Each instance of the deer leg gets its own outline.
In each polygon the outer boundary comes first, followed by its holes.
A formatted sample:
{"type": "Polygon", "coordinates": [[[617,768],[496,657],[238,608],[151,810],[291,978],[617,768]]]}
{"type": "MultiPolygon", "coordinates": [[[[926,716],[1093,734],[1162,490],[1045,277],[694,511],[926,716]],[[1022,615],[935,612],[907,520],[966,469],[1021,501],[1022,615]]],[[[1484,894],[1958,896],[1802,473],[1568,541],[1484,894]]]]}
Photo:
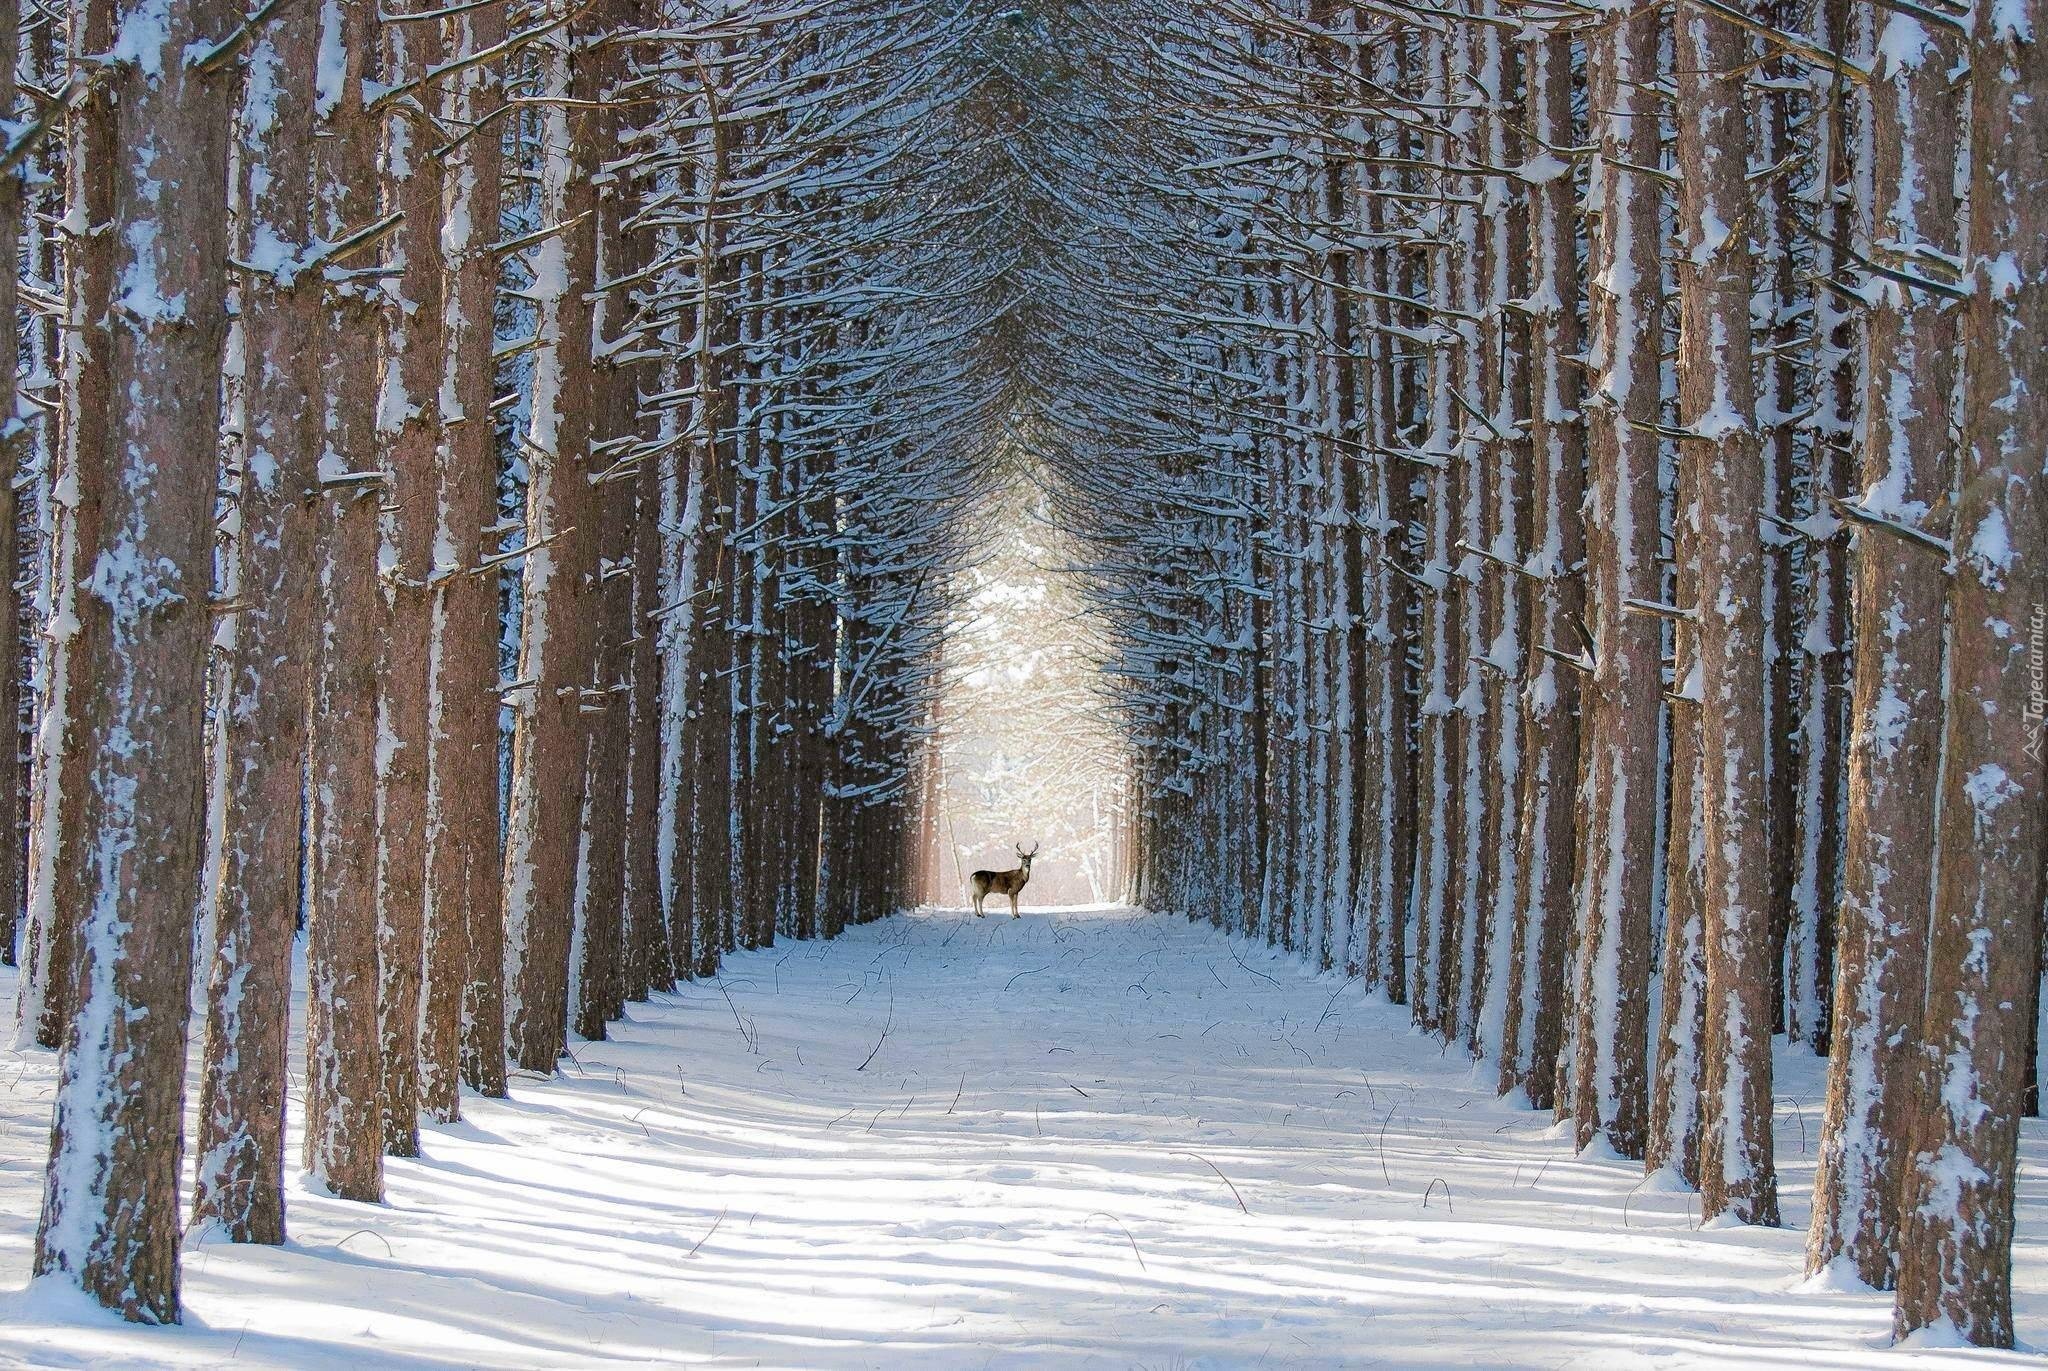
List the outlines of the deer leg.
{"type": "Polygon", "coordinates": [[[1018,894],[1011,891],[1010,898],[1012,906],[1013,918],[1021,918],[1018,907],[1018,894]]]}

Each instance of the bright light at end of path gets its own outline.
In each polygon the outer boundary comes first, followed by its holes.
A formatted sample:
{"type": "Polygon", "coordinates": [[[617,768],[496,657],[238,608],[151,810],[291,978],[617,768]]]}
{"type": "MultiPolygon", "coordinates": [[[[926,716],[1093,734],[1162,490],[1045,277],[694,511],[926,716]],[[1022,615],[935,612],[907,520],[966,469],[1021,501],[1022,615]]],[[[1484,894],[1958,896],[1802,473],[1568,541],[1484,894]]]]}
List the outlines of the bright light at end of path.
{"type": "MultiPolygon", "coordinates": [[[[1021,906],[1030,908],[1123,899],[1131,793],[1130,760],[1105,676],[1107,655],[1074,574],[1083,554],[1021,493],[1013,502],[1019,513],[955,580],[922,807],[925,900],[954,906],[970,902],[965,878],[976,869],[1011,869],[1018,864],[1016,846],[1040,848],[1021,906]]],[[[992,898],[989,912],[1009,913],[1006,898],[992,898]]]]}

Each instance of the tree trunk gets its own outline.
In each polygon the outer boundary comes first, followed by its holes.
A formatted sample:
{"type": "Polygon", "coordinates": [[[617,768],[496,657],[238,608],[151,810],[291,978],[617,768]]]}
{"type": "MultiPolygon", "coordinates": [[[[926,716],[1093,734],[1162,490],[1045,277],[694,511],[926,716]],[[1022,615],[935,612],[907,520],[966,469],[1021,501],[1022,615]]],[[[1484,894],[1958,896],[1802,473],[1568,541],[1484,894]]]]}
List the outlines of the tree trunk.
{"type": "Polygon", "coordinates": [[[1896,1327],[1901,1334],[1946,1322],[1973,1345],[2012,1346],[2010,1258],[2019,1116],[2041,960],[2044,850],[2048,850],[2048,766],[2044,766],[2043,655],[2048,623],[2048,487],[2041,439],[2048,422],[2048,65],[2040,61],[2039,37],[2048,31],[2048,3],[2022,0],[1977,14],[1970,42],[1970,298],[1965,327],[1964,416],[1947,604],[1950,638],[1937,858],[1929,947],[1921,1093],[1906,1132],[1910,1156],[1904,1183],[1896,1327]]]}
{"type": "MultiPolygon", "coordinates": [[[[17,323],[27,375],[16,383],[17,404],[26,399],[34,411],[24,415],[23,454],[16,459],[29,499],[17,516],[23,534],[17,571],[28,591],[15,604],[20,636],[21,711],[17,721],[18,762],[10,775],[20,794],[16,841],[24,856],[13,909],[0,919],[6,964],[22,966],[17,1003],[23,1045],[35,1039],[37,998],[49,979],[30,975],[32,941],[29,850],[34,846],[36,789],[51,656],[45,629],[51,611],[51,563],[57,507],[52,490],[60,437],[59,387],[61,312],[35,309],[17,323]]],[[[42,226],[64,219],[66,140],[46,137],[23,161],[21,280],[55,297],[63,292],[59,234],[42,226]]],[[[60,23],[44,21],[21,33],[20,81],[50,90],[64,81],[59,52],[60,23]]]]}
{"type": "MultiPolygon", "coordinates": [[[[32,776],[26,941],[18,1006],[21,1038],[51,1049],[63,1043],[71,1019],[76,903],[62,895],[86,859],[85,830],[73,812],[83,792],[77,779],[87,759],[78,698],[98,686],[76,666],[81,583],[91,570],[85,552],[99,535],[101,490],[90,478],[115,440],[112,435],[114,343],[101,303],[113,298],[115,259],[101,235],[59,227],[65,241],[60,428],[51,496],[42,704],[32,776]]],[[[116,183],[109,170],[121,153],[112,83],[90,84],[66,118],[64,225],[104,225],[114,220],[116,183]]],[[[112,0],[73,4],[64,46],[70,54],[101,53],[112,48],[117,7],[112,0]]]]}
{"type": "MultiPolygon", "coordinates": [[[[444,361],[441,235],[443,161],[434,155],[428,126],[396,110],[383,120],[380,166],[381,211],[405,215],[390,240],[385,266],[397,297],[385,304],[376,424],[378,451],[387,478],[380,512],[380,583],[390,626],[379,693],[378,900],[380,1053],[384,1147],[393,1156],[417,1156],[426,904],[430,664],[433,606],[429,588],[434,569],[438,508],[438,455],[443,439],[439,394],[444,361]]],[[[443,48],[438,23],[396,22],[380,13],[384,81],[395,86],[421,79],[439,62],[443,48]]],[[[414,12],[431,12],[433,0],[425,0],[414,12]]],[[[445,1102],[452,1084],[439,1087],[445,1102]]]]}
{"type": "MultiPolygon", "coordinates": [[[[592,300],[595,254],[595,149],[581,131],[591,115],[569,102],[591,97],[579,70],[596,59],[575,37],[585,29],[569,23],[563,39],[540,48],[542,111],[539,218],[553,232],[532,249],[536,332],[531,420],[524,445],[529,469],[523,613],[517,693],[504,881],[508,1034],[513,1057],[525,1070],[551,1073],[566,1044],[573,916],[582,861],[588,729],[583,693],[591,687],[600,495],[591,482],[592,300]]],[[[567,0],[549,0],[547,15],[566,18],[567,0]]]]}
{"type": "MultiPolygon", "coordinates": [[[[583,707],[589,742],[581,869],[576,883],[570,1024],[586,1040],[603,1040],[607,1021],[622,1011],[621,959],[625,946],[625,822],[630,763],[628,677],[630,661],[634,487],[631,464],[638,461],[635,375],[605,352],[596,357],[590,400],[593,431],[587,477],[594,485],[591,508],[601,530],[588,612],[593,620],[591,682],[583,707]]],[[[632,181],[618,169],[596,191],[591,279],[600,283],[632,276],[624,230],[631,211],[623,196],[632,181]]],[[[594,346],[609,350],[617,322],[630,315],[630,298],[622,287],[598,292],[591,326],[594,346]]],[[[598,166],[619,142],[619,120],[605,107],[587,112],[578,135],[590,142],[589,161],[598,166]]],[[[601,52],[579,63],[575,78],[579,99],[606,102],[617,73],[601,52]]],[[[600,25],[617,24],[623,6],[601,8],[600,25]]]]}
{"type": "MultiPolygon", "coordinates": [[[[1528,614],[1526,583],[1519,571],[1530,548],[1529,346],[1521,317],[1506,303],[1527,298],[1530,281],[1530,208],[1517,179],[1496,175],[1485,180],[1481,201],[1487,273],[1481,301],[1480,399],[1485,417],[1478,425],[1480,458],[1493,469],[1482,514],[1485,549],[1493,559],[1480,565],[1486,635],[1475,655],[1481,704],[1492,746],[1482,774],[1482,875],[1477,912],[1482,931],[1474,963],[1467,1046],[1474,1054],[1508,1061],[1519,1055],[1504,1035],[1508,1000],[1520,998],[1519,987],[1511,989],[1513,949],[1522,931],[1520,814],[1524,752],[1522,706],[1528,614]]],[[[1480,157],[1495,167],[1515,166],[1525,154],[1518,110],[1511,103],[1521,76],[1518,51],[1489,24],[1477,35],[1482,59],[1479,83],[1488,105],[1481,122],[1480,157]]],[[[1499,7],[1489,0],[1482,12],[1496,16],[1499,7]]]]}
{"type": "MultiPolygon", "coordinates": [[[[379,1203],[383,1185],[378,994],[377,883],[378,689],[389,624],[378,579],[380,503],[386,478],[378,463],[375,390],[364,349],[379,327],[374,283],[345,275],[361,263],[347,258],[329,265],[319,360],[322,391],[319,469],[323,494],[315,525],[319,555],[309,761],[310,793],[305,1168],[312,1182],[345,1199],[379,1203]]],[[[346,54],[340,65],[321,65],[314,101],[314,234],[320,242],[339,242],[376,219],[377,120],[364,105],[363,84],[375,75],[375,13],[371,0],[332,0],[321,12],[320,51],[346,54]]]]}
{"type": "MultiPolygon", "coordinates": [[[[1422,565],[1420,571],[1422,677],[1417,715],[1420,737],[1416,782],[1417,810],[1411,1009],[1415,1021],[1426,1030],[1442,1031],[1442,995],[1451,951],[1457,811],[1455,703],[1451,693],[1457,648],[1450,561],[1456,507],[1449,458],[1458,421],[1449,395],[1460,380],[1455,337],[1447,334],[1436,340],[1430,351],[1430,389],[1426,446],[1437,469],[1424,468],[1427,487],[1422,514],[1422,565]]],[[[1430,254],[1429,298],[1433,311],[1447,311],[1458,307],[1453,252],[1430,254]]],[[[1441,103],[1447,98],[1443,38],[1425,38],[1425,98],[1441,103]]],[[[1449,149],[1438,149],[1436,155],[1448,161],[1449,149]]]]}
{"type": "Polygon", "coordinates": [[[312,80],[316,62],[317,16],[310,5],[283,10],[252,39],[246,62],[267,84],[245,98],[235,130],[240,141],[236,258],[254,264],[265,250],[292,254],[276,268],[242,272],[239,309],[248,374],[243,378],[237,423],[247,450],[236,534],[240,584],[232,625],[224,739],[223,841],[215,902],[215,954],[208,972],[206,1036],[201,1086],[194,1222],[216,1224],[231,1241],[279,1244],[286,1238],[283,1180],[289,1002],[301,886],[309,647],[318,629],[312,619],[313,520],[319,499],[319,410],[306,399],[317,391],[323,309],[321,276],[294,266],[311,247],[312,80]]]}
{"type": "MultiPolygon", "coordinates": [[[[21,458],[28,445],[28,426],[21,422],[14,353],[0,367],[0,566],[13,584],[0,599],[0,724],[19,751],[22,713],[24,601],[19,592],[22,551],[19,541],[21,458]]],[[[0,963],[13,965],[20,903],[17,898],[25,870],[24,809],[17,765],[0,767],[0,963]]],[[[13,171],[0,178],[0,321],[7,325],[0,335],[19,340],[24,336],[18,310],[18,280],[14,268],[20,243],[25,198],[22,177],[13,171]]],[[[0,16],[0,110],[14,111],[21,54],[18,10],[10,6],[0,16]]]]}
{"type": "Polygon", "coordinates": [[[84,860],[59,870],[57,919],[76,930],[75,956],[46,971],[67,976],[72,1013],[64,1036],[35,1273],[61,1276],[133,1322],[179,1321],[179,1184],[194,914],[199,904],[205,705],[225,310],[227,150],[232,82],[225,70],[203,71],[186,56],[226,30],[233,12],[218,0],[177,0],[150,8],[88,0],[75,13],[74,54],[105,52],[94,42],[120,31],[128,59],[105,79],[109,98],[72,115],[94,126],[76,146],[106,148],[106,160],[78,170],[122,232],[99,232],[77,249],[97,263],[71,275],[79,321],[104,335],[104,390],[80,391],[85,370],[69,370],[66,405],[106,404],[66,472],[79,494],[76,552],[59,593],[71,619],[52,629],[68,642],[80,767],[65,770],[60,851],[77,850],[84,860]]]}
{"type": "MultiPolygon", "coordinates": [[[[506,1087],[500,827],[499,580],[484,531],[497,524],[499,459],[491,408],[496,388],[492,310],[499,270],[493,243],[499,227],[501,140],[489,135],[468,138],[445,174],[442,248],[444,273],[443,394],[451,399],[439,455],[437,547],[429,646],[428,794],[425,976],[422,1040],[423,1105],[434,1118],[452,1120],[459,1105],[447,1068],[451,1019],[458,1025],[460,1080],[486,1096],[504,1096],[506,1087]]],[[[459,129],[499,108],[503,78],[498,64],[484,62],[448,79],[443,97],[448,126],[459,129]]],[[[450,50],[460,55],[489,51],[506,36],[504,7],[487,5],[450,18],[450,50]]]]}
{"type": "Polygon", "coordinates": [[[672,951],[658,857],[659,832],[666,801],[662,793],[665,723],[659,622],[664,602],[665,491],[675,476],[660,452],[653,449],[642,454],[634,479],[636,507],[632,561],[628,693],[625,703],[630,708],[625,870],[626,929],[629,938],[627,992],[630,999],[644,999],[650,990],[669,991],[675,987],[672,951]]]}
{"type": "Polygon", "coordinates": [[[1695,454],[1682,451],[1676,475],[1672,531],[1675,603],[1687,617],[1674,621],[1668,812],[1666,837],[1664,942],[1645,1165],[1649,1173],[1668,1168],[1690,1185],[1699,1186],[1701,1050],[1704,1027],[1706,959],[1703,913],[1704,833],[1704,777],[1701,767],[1703,683],[1699,648],[1700,578],[1698,574],[1700,473],[1695,454]]]}
{"type": "MultiPolygon", "coordinates": [[[[1826,1106],[1807,1259],[1812,1273],[1845,1256],[1863,1282],[1881,1290],[1895,1285],[1904,1140],[1918,1060],[1916,1033],[1926,981],[1926,915],[1932,891],[1942,710],[1943,576],[1939,554],[1885,529],[1858,532],[1852,553],[1859,627],[1855,645],[1847,836],[1826,1106]]],[[[1914,527],[1943,528],[1949,513],[1950,429],[1957,310],[1937,296],[1884,281],[1867,298],[1868,367],[1860,508],[1914,527]]],[[[1925,244],[1946,254],[1958,248],[1953,169],[1959,145],[1950,76],[1960,49],[1901,14],[1890,22],[1885,58],[1871,85],[1868,239],[1925,244]]]]}
{"type": "Polygon", "coordinates": [[[1586,595],[1592,659],[1582,698],[1585,778],[1581,793],[1581,880],[1572,1099],[1581,1149],[1602,1133],[1623,1156],[1643,1155],[1647,1110],[1646,1053],[1660,718],[1661,642],[1655,620],[1626,611],[1628,600],[1658,597],[1658,443],[1654,427],[1660,419],[1660,196],[1654,179],[1618,165],[1656,166],[1660,157],[1658,122],[1644,89],[1657,82],[1662,25],[1652,13],[1631,9],[1588,39],[1587,62],[1592,131],[1601,150],[1599,207],[1588,268],[1591,391],[1587,397],[1586,595]]]}
{"type": "MultiPolygon", "coordinates": [[[[1530,644],[1573,657],[1584,607],[1584,440],[1580,374],[1574,364],[1581,343],[1578,313],[1582,290],[1576,251],[1573,176],[1547,149],[1573,145],[1572,60],[1570,38],[1544,34],[1527,43],[1524,62],[1528,123],[1543,179],[1531,178],[1531,243],[1529,401],[1532,465],[1530,570],[1540,578],[1532,603],[1530,644]]],[[[1564,1029],[1562,995],[1576,865],[1575,794],[1579,776],[1581,672],[1547,653],[1531,656],[1523,703],[1525,765],[1521,817],[1521,884],[1500,1086],[1521,1088],[1533,1108],[1550,1110],[1557,1102],[1557,1056],[1564,1029]]]]}
{"type": "Polygon", "coordinates": [[[1706,1000],[1702,1049],[1701,1217],[1731,1211],[1745,1222],[1773,1225],[1779,1216],[1772,1150],[1771,1037],[1774,976],[1768,872],[1756,856],[1769,851],[1764,766],[1763,575],[1756,513],[1765,506],[1751,370],[1748,134],[1742,82],[1748,47],[1742,29],[1705,11],[1685,10],[1676,25],[1675,65],[1682,118],[1678,134],[1681,334],[1678,369],[1681,451],[1692,466],[1700,605],[1695,619],[1701,683],[1700,768],[1701,916],[1706,935],[1706,1000]]]}

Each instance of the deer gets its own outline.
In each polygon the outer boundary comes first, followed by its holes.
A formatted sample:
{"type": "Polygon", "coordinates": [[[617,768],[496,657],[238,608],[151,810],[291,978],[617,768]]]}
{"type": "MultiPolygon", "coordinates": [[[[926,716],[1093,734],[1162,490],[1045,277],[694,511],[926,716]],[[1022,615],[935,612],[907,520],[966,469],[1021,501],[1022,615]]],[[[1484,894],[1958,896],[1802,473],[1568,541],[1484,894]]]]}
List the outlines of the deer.
{"type": "Polygon", "coordinates": [[[1011,903],[1013,918],[1021,917],[1018,907],[1018,895],[1030,879],[1032,863],[1040,845],[1036,845],[1028,852],[1016,844],[1016,851],[1021,863],[1019,868],[1001,871],[977,870],[972,874],[970,882],[973,895],[975,913],[978,918],[985,916],[984,901],[990,893],[1007,895],[1011,903]]]}

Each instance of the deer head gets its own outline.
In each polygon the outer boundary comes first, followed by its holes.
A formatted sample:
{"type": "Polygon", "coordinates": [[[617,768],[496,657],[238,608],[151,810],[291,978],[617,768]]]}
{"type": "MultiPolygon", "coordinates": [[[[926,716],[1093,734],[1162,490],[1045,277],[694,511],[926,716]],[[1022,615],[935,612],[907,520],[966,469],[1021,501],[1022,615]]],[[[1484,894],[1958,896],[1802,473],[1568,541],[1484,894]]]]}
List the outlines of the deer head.
{"type": "Polygon", "coordinates": [[[1022,870],[1028,873],[1040,845],[1036,843],[1028,852],[1020,845],[1015,845],[1015,849],[1020,859],[1022,870]]]}

